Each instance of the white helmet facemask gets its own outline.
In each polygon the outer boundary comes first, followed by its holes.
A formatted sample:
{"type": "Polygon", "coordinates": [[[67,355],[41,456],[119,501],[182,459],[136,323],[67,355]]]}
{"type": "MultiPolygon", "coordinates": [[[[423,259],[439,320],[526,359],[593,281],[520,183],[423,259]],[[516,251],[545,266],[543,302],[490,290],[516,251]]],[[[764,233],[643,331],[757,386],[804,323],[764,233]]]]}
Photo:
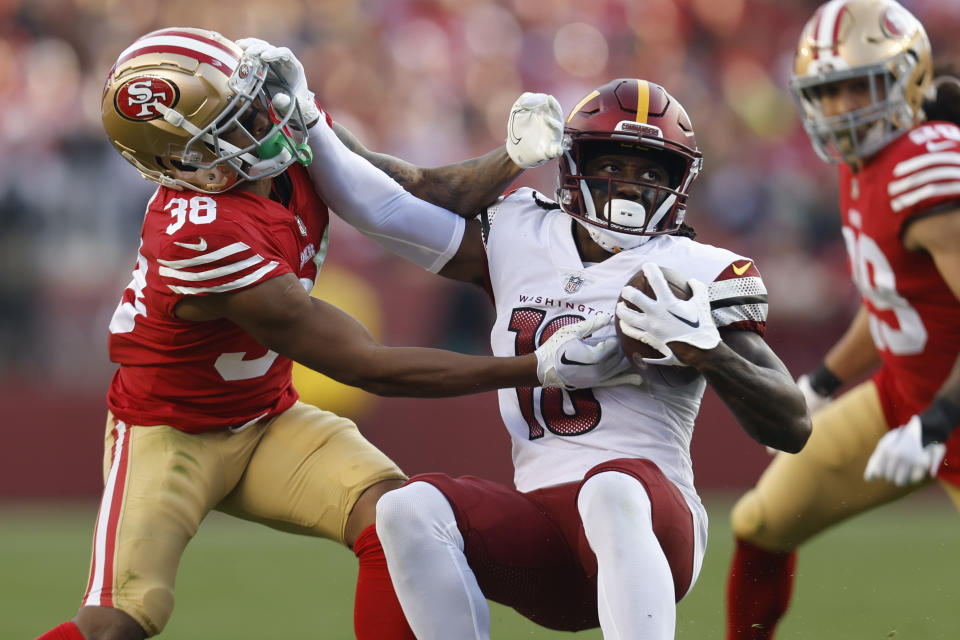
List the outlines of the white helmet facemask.
{"type": "MultiPolygon", "coordinates": [[[[588,232],[593,241],[609,252],[614,253],[640,246],[650,239],[653,235],[638,235],[634,233],[616,231],[618,227],[626,229],[643,231],[656,229],[664,217],[670,212],[677,200],[676,194],[668,192],[667,196],[648,219],[647,210],[643,203],[634,200],[609,197],[605,199],[602,216],[598,216],[594,199],[586,180],[580,179],[579,184],[588,220],[576,219],[588,232]]],[[[572,157],[569,161],[573,163],[572,157]]]]}

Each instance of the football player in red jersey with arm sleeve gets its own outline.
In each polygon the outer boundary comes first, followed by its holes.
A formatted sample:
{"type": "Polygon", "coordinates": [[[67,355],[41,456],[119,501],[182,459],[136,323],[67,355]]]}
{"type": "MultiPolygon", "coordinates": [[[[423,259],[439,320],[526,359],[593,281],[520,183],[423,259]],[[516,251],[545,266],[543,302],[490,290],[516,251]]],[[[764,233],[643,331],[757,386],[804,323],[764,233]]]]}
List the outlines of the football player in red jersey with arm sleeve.
{"type": "MultiPolygon", "coordinates": [[[[615,79],[585,97],[572,111],[564,129],[571,142],[561,160],[558,202],[527,188],[512,191],[469,221],[456,254],[438,273],[483,287],[495,303],[497,316],[490,338],[494,355],[525,354],[562,327],[597,312],[616,310],[624,331],[659,347],[667,365],[695,367],[699,374],[677,387],[649,377],[643,384],[555,392],[524,386],[500,391],[500,410],[512,441],[516,489],[478,478],[425,473],[379,499],[376,524],[404,613],[418,638],[489,638],[488,598],[508,605],[544,627],[567,631],[601,627],[606,637],[673,638],[677,602],[689,591],[698,576],[706,543],[706,514],[693,484],[689,445],[700,400],[707,383],[726,401],[745,430],[761,442],[795,452],[802,448],[811,429],[803,397],[782,363],[763,340],[767,305],[764,284],[752,259],[693,241],[693,229],[683,224],[688,189],[702,163],[685,109],[660,86],[639,79],[615,79]],[[623,284],[641,267],[657,291],[667,289],[658,264],[684,272],[695,295],[685,302],[666,294],[654,300],[623,284]],[[621,291],[641,312],[616,305],[621,291]]],[[[332,130],[322,129],[309,141],[316,157],[343,168],[335,174],[315,170],[311,174],[334,208],[352,212],[346,219],[379,240],[396,231],[381,213],[396,186],[343,146],[332,130]]],[[[513,107],[507,148],[525,165],[527,144],[538,148],[549,127],[537,127],[536,98],[527,97],[513,107]]],[[[556,154],[557,150],[529,154],[535,162],[556,154]]],[[[389,169],[390,161],[373,154],[373,161],[389,169]]],[[[384,244],[403,256],[403,246],[384,244]]],[[[348,139],[358,153],[372,155],[348,139]]]]}
{"type": "MultiPolygon", "coordinates": [[[[146,177],[160,184],[147,206],[134,274],[109,324],[111,360],[120,364],[109,388],[104,463],[105,488],[97,520],[88,585],[77,616],[40,637],[46,639],[134,639],[160,634],[172,613],[175,575],[183,550],[208,512],[214,509],[291,532],[331,539],[352,548],[360,560],[355,617],[356,637],[369,640],[412,639],[392,589],[374,523],[376,499],[407,479],[393,462],[363,438],[352,421],[298,401],[290,374],[294,360],[343,382],[383,395],[447,396],[521,385],[577,388],[632,380],[615,340],[584,340],[611,323],[608,315],[565,327],[534,351],[513,357],[469,356],[441,350],[382,346],[354,318],[309,294],[327,251],[328,210],[308,175],[310,126],[320,121],[316,104],[290,100],[298,88],[286,86],[264,61],[213,31],[172,27],[147,34],[123,51],[107,78],[102,99],[103,124],[115,148],[146,177]]],[[[464,202],[491,197],[520,171],[501,149],[459,168],[421,171],[409,181],[414,190],[463,171],[476,175],[474,186],[462,179],[464,202]]],[[[434,206],[428,210],[430,230],[420,236],[411,259],[440,270],[450,258],[463,231],[463,218],[434,206]]],[[[397,216],[418,200],[405,192],[393,205],[397,216]]]]}
{"type": "Polygon", "coordinates": [[[820,157],[838,164],[842,230],[853,279],[861,295],[861,307],[846,333],[827,353],[820,367],[798,379],[813,413],[813,433],[806,448],[797,455],[778,454],[753,489],[738,501],[731,517],[737,543],[728,578],[728,640],[758,640],[771,638],[790,601],[797,548],[816,534],[845,519],[912,493],[936,480],[960,508],[960,234],[960,79],[934,74],[930,44],[922,25],[894,0],[834,0],[819,7],[802,32],[791,85],[807,130],[820,157]],[[869,374],[871,378],[831,400],[834,391],[869,374]]]}

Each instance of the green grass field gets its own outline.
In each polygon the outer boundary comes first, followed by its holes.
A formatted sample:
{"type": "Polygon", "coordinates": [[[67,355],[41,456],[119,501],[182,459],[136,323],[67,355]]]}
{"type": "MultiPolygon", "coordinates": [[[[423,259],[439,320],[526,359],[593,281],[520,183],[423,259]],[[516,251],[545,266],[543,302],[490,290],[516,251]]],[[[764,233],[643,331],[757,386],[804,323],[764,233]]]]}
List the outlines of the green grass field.
{"type": "MultiPolygon", "coordinates": [[[[794,603],[777,640],[955,640],[960,637],[960,594],[955,577],[960,561],[960,520],[948,500],[934,491],[909,501],[879,510],[838,527],[811,542],[800,555],[794,603]]],[[[353,586],[356,572],[354,555],[332,543],[293,536],[214,514],[206,521],[184,556],[177,585],[177,606],[163,639],[250,639],[351,638],[353,586]]],[[[0,638],[5,640],[29,639],[73,615],[85,584],[94,504],[58,507],[0,507],[0,638]]],[[[706,501],[712,518],[710,547],[699,583],[678,609],[678,639],[723,640],[723,588],[731,545],[728,518],[730,500],[718,495],[706,501]]],[[[508,609],[493,605],[492,636],[497,639],[570,637],[585,640],[602,638],[599,631],[568,635],[538,628],[508,609]]]]}

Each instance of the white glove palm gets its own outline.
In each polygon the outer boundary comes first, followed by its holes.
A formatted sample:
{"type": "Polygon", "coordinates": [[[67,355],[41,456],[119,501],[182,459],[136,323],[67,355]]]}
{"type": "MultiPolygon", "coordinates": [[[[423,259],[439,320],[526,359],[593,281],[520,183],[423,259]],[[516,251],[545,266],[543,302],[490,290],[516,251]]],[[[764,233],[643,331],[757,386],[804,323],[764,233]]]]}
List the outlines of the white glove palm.
{"type": "Polygon", "coordinates": [[[870,481],[881,478],[900,486],[919,482],[927,477],[935,477],[946,453],[946,446],[941,443],[922,444],[922,424],[919,416],[914,415],[906,424],[888,432],[880,439],[865,468],[864,479],[870,481]]]}
{"type": "MultiPolygon", "coordinates": [[[[246,38],[235,41],[248,56],[257,57],[269,67],[268,80],[278,81],[295,99],[305,123],[310,126],[319,120],[321,113],[316,103],[314,94],[309,90],[303,66],[288,47],[276,47],[263,40],[255,38],[246,38]]],[[[273,106],[285,112],[292,104],[290,97],[283,92],[273,95],[273,106]]]]}
{"type": "Polygon", "coordinates": [[[560,105],[553,96],[546,94],[525,92],[515,102],[511,108],[507,129],[506,150],[512,161],[521,168],[526,169],[537,167],[562,154],[563,122],[564,118],[560,105]]]}
{"type": "Polygon", "coordinates": [[[623,384],[641,384],[643,379],[639,374],[628,372],[631,366],[621,351],[616,337],[610,337],[590,344],[583,339],[612,321],[609,315],[602,313],[582,321],[560,328],[534,352],[538,360],[537,375],[543,387],[561,387],[569,390],[581,388],[612,386],[623,384]]]}
{"type": "Polygon", "coordinates": [[[641,310],[633,310],[623,301],[618,303],[616,311],[621,331],[628,336],[646,343],[664,355],[661,359],[643,359],[647,362],[659,365],[682,365],[667,344],[671,342],[681,342],[703,349],[712,349],[720,343],[720,337],[711,313],[707,287],[696,279],[688,279],[693,294],[689,300],[681,300],[673,294],[659,267],[652,263],[644,263],[641,268],[657,299],[651,298],[633,286],[625,286],[621,292],[621,297],[641,310]]]}

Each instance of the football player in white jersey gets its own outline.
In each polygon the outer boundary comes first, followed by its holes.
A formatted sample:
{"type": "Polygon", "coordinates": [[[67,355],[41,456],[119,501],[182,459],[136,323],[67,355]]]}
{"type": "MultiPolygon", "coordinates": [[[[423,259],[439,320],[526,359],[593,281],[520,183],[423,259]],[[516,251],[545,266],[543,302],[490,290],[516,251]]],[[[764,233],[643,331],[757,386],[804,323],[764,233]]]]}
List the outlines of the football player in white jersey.
{"type": "MultiPolygon", "coordinates": [[[[422,474],[378,501],[377,522],[395,586],[408,621],[418,638],[489,638],[488,598],[508,605],[546,628],[571,631],[601,626],[606,638],[673,638],[676,604],[696,581],[706,544],[707,517],[693,484],[689,445],[704,389],[710,383],[749,434],[761,443],[794,453],[803,447],[811,429],[803,397],[783,364],[763,340],[767,310],[766,291],[753,259],[694,241],[692,228],[683,225],[688,189],[702,166],[689,118],[680,103],[659,86],[639,79],[616,79],[583,98],[562,126],[544,96],[523,96],[512,110],[507,145],[518,165],[535,166],[561,153],[558,201],[526,188],[509,193],[466,224],[457,253],[438,273],[484,287],[495,301],[497,316],[490,338],[497,357],[529,353],[561,327],[598,313],[616,311],[623,331],[659,349],[658,366],[695,368],[687,382],[674,387],[652,371],[643,384],[576,390],[520,387],[499,392],[501,413],[512,440],[516,489],[474,477],[453,478],[442,474],[422,474]],[[682,272],[693,290],[690,301],[673,297],[657,264],[682,272]],[[655,300],[625,284],[641,267],[658,295],[655,300]],[[641,310],[616,304],[620,294],[641,310]]],[[[319,192],[342,217],[401,255],[410,250],[390,235],[411,236],[417,215],[386,221],[393,187],[387,177],[349,151],[329,128],[310,138],[315,157],[338,170],[312,172],[319,192]]],[[[354,148],[391,170],[391,163],[353,143],[354,148]]],[[[613,326],[596,335],[613,336],[613,326]]]]}
{"type": "Polygon", "coordinates": [[[852,277],[861,295],[861,308],[844,336],[826,353],[822,364],[798,381],[814,414],[812,439],[799,456],[778,454],[755,486],[736,503],[731,517],[736,543],[727,585],[727,640],[763,640],[772,638],[790,603],[798,547],[817,534],[846,519],[901,498],[937,480],[956,505],[960,504],[960,303],[960,78],[934,72],[931,45],[922,24],[894,0],[831,0],[818,8],[801,33],[791,84],[806,129],[819,156],[837,165],[843,234],[852,277]],[[838,388],[855,381],[860,383],[831,401],[838,388]]]}

